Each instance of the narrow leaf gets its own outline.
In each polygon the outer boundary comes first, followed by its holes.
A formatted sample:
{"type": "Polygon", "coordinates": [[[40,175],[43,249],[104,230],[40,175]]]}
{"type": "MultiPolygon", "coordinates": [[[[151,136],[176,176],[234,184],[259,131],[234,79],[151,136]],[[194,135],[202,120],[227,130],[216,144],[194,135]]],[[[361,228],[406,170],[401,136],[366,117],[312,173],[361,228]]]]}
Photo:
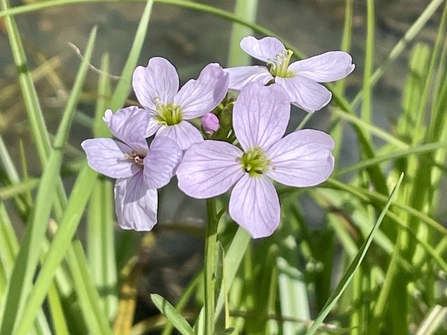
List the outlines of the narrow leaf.
{"type": "Polygon", "coordinates": [[[331,297],[321,311],[317,317],[312,325],[307,332],[306,335],[310,335],[314,334],[322,323],[351,281],[364,258],[369,247],[373,239],[375,234],[384,218],[387,211],[389,207],[393,201],[401,183],[403,178],[403,173],[399,179],[377,221],[372,230],[370,234],[360,249],[358,254],[348,268],[346,272],[340,282],[335,289],[331,297]]]}
{"type": "Polygon", "coordinates": [[[163,315],[165,315],[167,319],[171,322],[180,333],[184,335],[194,335],[194,332],[192,328],[189,324],[175,308],[166,300],[158,294],[151,294],[151,298],[153,302],[163,315]]]}

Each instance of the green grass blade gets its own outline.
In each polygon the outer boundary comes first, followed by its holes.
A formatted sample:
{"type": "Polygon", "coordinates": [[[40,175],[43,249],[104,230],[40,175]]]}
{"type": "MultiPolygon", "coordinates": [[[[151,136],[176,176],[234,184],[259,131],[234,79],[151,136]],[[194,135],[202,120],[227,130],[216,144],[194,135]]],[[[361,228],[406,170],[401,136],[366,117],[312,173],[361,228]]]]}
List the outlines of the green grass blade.
{"type": "Polygon", "coordinates": [[[17,334],[27,334],[33,319],[43,302],[52,282],[54,276],[67,251],[71,247],[71,242],[75,233],[88,200],[90,192],[95,184],[97,173],[90,168],[85,162],[79,174],[72,191],[63,217],[60,223],[57,231],[38,276],[34,287],[31,293],[22,316],[21,321],[17,330],[17,334]]]}
{"type": "MultiPolygon", "coordinates": [[[[340,49],[349,53],[351,49],[352,35],[352,21],[354,14],[354,0],[345,0],[345,18],[343,28],[343,35],[340,49]]],[[[340,154],[342,146],[343,131],[344,125],[342,122],[336,122],[331,130],[331,135],[334,140],[335,144],[332,154],[336,157],[340,157],[340,154]]],[[[346,83],[346,79],[338,80],[334,85],[334,90],[337,94],[342,96],[344,94],[346,83]]],[[[335,170],[340,162],[338,160],[335,160],[335,170]]],[[[332,114],[331,119],[335,118],[332,114]]]]}
{"type": "MultiPolygon", "coordinates": [[[[279,257],[277,261],[278,275],[278,282],[281,310],[281,314],[285,319],[304,320],[309,320],[310,318],[309,302],[303,273],[296,267],[296,263],[298,254],[296,247],[296,244],[292,243],[293,249],[289,250],[285,250],[289,259],[279,257]],[[294,250],[296,254],[292,254],[294,250]]],[[[287,334],[300,334],[305,330],[305,326],[301,323],[287,321],[283,321],[283,332],[287,334]]],[[[287,238],[291,243],[292,241],[292,235],[287,238]]]]}
{"type": "Polygon", "coordinates": [[[354,114],[346,112],[340,109],[334,109],[334,114],[338,117],[350,123],[354,127],[365,129],[369,132],[386,141],[391,144],[393,144],[400,148],[406,148],[410,146],[401,140],[397,138],[385,131],[369,123],[363,121],[354,114]]]}
{"type": "MultiPolygon", "coordinates": [[[[17,68],[19,81],[24,99],[25,107],[27,111],[34,138],[41,162],[43,167],[45,164],[44,159],[48,156],[50,149],[50,138],[49,138],[39,101],[35,90],[33,81],[27,67],[27,62],[19,31],[12,16],[6,16],[5,21],[15,64],[17,68]]],[[[7,10],[10,6],[8,0],[1,0],[3,10],[7,10]]]]}
{"type": "MultiPolygon", "coordinates": [[[[372,145],[372,141],[365,135],[365,129],[370,129],[369,123],[364,122],[358,119],[355,115],[352,110],[349,106],[345,101],[340,99],[334,95],[334,99],[339,105],[346,113],[340,112],[344,117],[356,121],[351,123],[357,135],[361,150],[363,154],[367,159],[371,159],[375,157],[375,152],[372,145]],[[362,126],[366,125],[366,127],[362,126]]],[[[383,173],[378,166],[372,166],[367,169],[367,172],[370,178],[371,182],[378,191],[383,194],[388,195],[388,189],[385,177],[383,173]]]]}
{"type": "Polygon", "coordinates": [[[74,286],[83,315],[90,330],[91,334],[111,335],[112,331],[109,325],[107,317],[101,309],[99,303],[100,299],[89,273],[87,266],[87,260],[85,259],[81,243],[75,239],[72,244],[72,248],[69,248],[66,255],[67,256],[67,260],[71,265],[71,273],[73,278],[74,286]]]}
{"type": "Polygon", "coordinates": [[[37,186],[38,181],[34,181],[36,185],[31,185],[33,181],[25,181],[23,185],[22,182],[3,140],[2,136],[0,134],[0,160],[4,167],[4,171],[0,169],[0,172],[5,174],[3,183],[6,187],[2,189],[3,194],[0,195],[0,199],[5,199],[10,196],[14,196],[14,203],[20,215],[21,219],[25,219],[26,214],[29,210],[29,206],[26,202],[26,197],[18,195],[23,191],[26,192],[28,187],[32,188],[37,186]],[[28,185],[23,188],[22,189],[22,187],[24,184],[28,185]],[[5,185],[12,185],[8,186],[5,185]]]}
{"type": "Polygon", "coordinates": [[[6,174],[12,183],[19,183],[21,180],[10,155],[7,149],[2,136],[0,136],[0,159],[5,170],[6,174]]]}
{"type": "MultiPolygon", "coordinates": [[[[10,218],[6,210],[6,208],[3,202],[0,202],[0,262],[7,280],[9,280],[11,274],[14,266],[14,261],[19,249],[19,243],[15,235],[10,218]]],[[[0,296],[0,302],[2,297],[0,296]]]]}
{"type": "Polygon", "coordinates": [[[98,88],[98,99],[96,103],[95,117],[93,123],[93,133],[94,137],[111,138],[112,134],[105,123],[103,119],[104,114],[106,110],[110,104],[112,94],[110,84],[110,80],[108,75],[109,69],[109,57],[107,53],[102,57],[101,66],[101,71],[99,79],[98,88]]]}
{"type": "Polygon", "coordinates": [[[42,310],[37,317],[35,324],[35,330],[34,330],[37,335],[52,335],[52,332],[50,327],[46,319],[45,315],[42,310]]]}
{"type": "MultiPolygon", "coordinates": [[[[249,235],[243,227],[239,227],[227,252],[225,258],[225,275],[223,280],[225,281],[228,290],[229,290],[234,279],[237,271],[241,263],[246,250],[249,244],[250,239],[249,235]]],[[[216,305],[216,315],[219,315],[222,311],[224,304],[225,299],[223,290],[219,294],[216,305]]]]}
{"type": "MultiPolygon", "coordinates": [[[[433,76],[436,69],[436,63],[439,59],[440,55],[439,55],[442,43],[445,39],[445,29],[447,18],[447,5],[445,5],[441,21],[439,27],[438,31],[437,38],[426,73],[424,75],[425,84],[421,95],[419,95],[419,101],[417,112],[416,111],[417,118],[414,126],[416,130],[421,129],[425,113],[427,109],[429,100],[432,95],[433,85],[433,76]]],[[[425,134],[425,138],[435,140],[434,134],[428,132],[425,134]]],[[[415,144],[418,139],[417,137],[413,137],[412,144],[415,144]]],[[[437,121],[434,117],[432,121],[437,121]]],[[[430,127],[429,130],[433,129],[433,127],[430,127]]]]}
{"type": "MultiPolygon", "coordinates": [[[[179,311],[182,311],[183,309],[187,304],[194,292],[197,288],[199,284],[203,277],[203,270],[196,275],[194,279],[190,281],[188,285],[184,291],[175,308],[179,311]]],[[[168,323],[166,327],[164,329],[161,335],[170,335],[175,327],[171,324],[173,323],[168,323]]],[[[132,329],[133,333],[134,329],[132,329]]],[[[143,331],[142,329],[141,334],[143,331]]]]}
{"type": "MultiPolygon", "coordinates": [[[[439,193],[438,185],[432,185],[431,181],[433,177],[433,166],[430,161],[434,157],[433,153],[427,153],[424,157],[429,159],[421,160],[417,166],[420,170],[414,176],[413,187],[410,193],[410,200],[409,204],[415,209],[422,211],[427,211],[430,207],[433,197],[439,193]]],[[[422,133],[424,127],[422,127],[424,112],[430,108],[434,79],[433,77],[437,68],[436,64],[440,56],[441,46],[445,40],[445,29],[447,21],[447,3],[444,7],[443,14],[439,25],[437,38],[428,67],[427,71],[423,77],[425,81],[424,87],[418,108],[416,113],[417,117],[415,127],[415,134],[418,130],[422,133]]],[[[419,222],[412,217],[408,223],[410,227],[417,229],[417,235],[420,240],[430,240],[430,238],[427,226],[419,224],[419,222]]],[[[435,128],[429,125],[428,129],[424,134],[420,134],[428,141],[437,141],[438,139],[435,134],[430,132],[435,128]]],[[[417,263],[424,256],[423,251],[419,248],[415,248],[413,254],[413,261],[417,263]]],[[[412,143],[416,143],[418,136],[414,136],[412,143]]],[[[413,249],[407,248],[410,252],[413,249]]],[[[411,169],[411,164],[408,169],[411,169]]]]}
{"type": "Polygon", "coordinates": [[[25,236],[19,252],[11,279],[11,284],[8,289],[6,303],[0,331],[1,335],[10,335],[23,310],[27,296],[31,288],[32,280],[38,261],[40,247],[41,243],[44,238],[47,225],[51,212],[53,202],[56,197],[54,190],[56,189],[59,181],[59,172],[62,162],[64,145],[68,136],[68,133],[78,99],[88,68],[96,35],[96,29],[94,29],[90,37],[85,58],[82,63],[60,125],[54,144],[54,148],[51,152],[46,168],[40,182],[35,205],[31,218],[26,228],[25,236]]]}
{"type": "MultiPolygon", "coordinates": [[[[101,306],[111,321],[116,314],[118,305],[117,288],[118,279],[115,258],[114,223],[114,216],[113,185],[111,181],[106,179],[101,179],[96,181],[89,204],[87,220],[87,249],[90,272],[101,297],[101,306]]],[[[105,55],[102,62],[101,73],[99,80],[98,93],[99,98],[96,105],[96,114],[94,122],[93,132],[95,137],[111,137],[111,133],[105,124],[102,118],[108,102],[110,94],[110,84],[108,76],[109,69],[108,62],[108,56],[105,55]]]]}
{"type": "MultiPolygon", "coordinates": [[[[361,200],[367,203],[370,203],[376,206],[382,206],[386,204],[389,199],[385,196],[376,192],[370,192],[362,188],[351,186],[333,179],[329,178],[326,185],[334,189],[343,190],[357,197],[361,200]]],[[[399,202],[395,202],[393,205],[405,212],[418,218],[423,222],[430,226],[438,232],[443,235],[447,235],[447,228],[444,228],[443,225],[438,222],[429,216],[425,213],[416,210],[410,206],[403,204],[399,202]]]]}
{"type": "MultiPolygon", "coordinates": [[[[5,281],[3,284],[0,280],[0,301],[4,302],[3,296],[7,287],[7,284],[13,270],[15,258],[19,250],[19,243],[15,235],[10,218],[3,203],[0,203],[0,275],[4,276],[5,281]]],[[[48,323],[42,310],[40,310],[34,323],[34,329],[35,333],[43,334],[47,335],[51,334],[48,323]]],[[[4,305],[2,304],[0,311],[4,308],[4,305]]]]}
{"type": "MultiPolygon", "coordinates": [[[[332,178],[336,178],[344,174],[355,171],[365,169],[366,167],[380,164],[384,162],[391,161],[399,158],[403,158],[412,155],[420,155],[441,149],[447,148],[447,143],[431,143],[427,144],[420,145],[403,150],[396,150],[391,153],[383,155],[377,156],[374,158],[363,161],[339,170],[335,172],[332,176],[332,178]]],[[[440,161],[437,165],[442,168],[447,168],[441,165],[440,161]]]]}
{"type": "MultiPolygon", "coordinates": [[[[345,0],[345,7],[344,24],[342,41],[341,46],[341,50],[349,53],[351,49],[352,38],[353,18],[353,8],[354,0],[345,0]]],[[[343,95],[346,81],[347,80],[343,79],[336,82],[334,86],[334,90],[339,93],[337,94],[343,95]]]]}
{"type": "MultiPolygon", "coordinates": [[[[371,111],[372,107],[372,84],[370,80],[373,70],[374,41],[375,19],[375,15],[374,0],[367,0],[367,20],[366,27],[367,25],[365,55],[365,60],[363,80],[363,86],[362,90],[363,94],[363,99],[362,103],[361,116],[362,121],[370,124],[372,119],[371,111]]],[[[370,137],[369,133],[366,132],[368,140],[370,137]]]]}
{"type": "Polygon", "coordinates": [[[194,332],[192,328],[189,324],[175,308],[166,300],[158,294],[151,294],[151,298],[153,302],[160,311],[175,327],[182,335],[194,335],[194,332]]]}
{"type": "MultiPolygon", "coordinates": [[[[421,14],[406,32],[405,34],[398,42],[393,48],[386,59],[382,63],[372,75],[370,81],[374,84],[382,77],[385,72],[386,68],[398,58],[408,45],[419,33],[423,29],[433,16],[436,12],[438,8],[445,0],[432,0],[425,8],[421,14]]],[[[353,100],[351,104],[352,108],[355,109],[361,101],[363,97],[363,91],[360,91],[353,100]]]]}
{"type": "MultiPolygon", "coordinates": [[[[232,25],[232,30],[230,39],[230,43],[228,61],[228,65],[229,67],[245,65],[249,65],[251,62],[251,57],[244,51],[240,47],[240,41],[245,37],[253,34],[253,30],[250,28],[236,23],[232,25]]],[[[237,0],[234,14],[236,17],[243,18],[252,23],[256,22],[256,15],[258,4],[258,0],[237,0]]]]}
{"type": "Polygon", "coordinates": [[[97,180],[94,187],[89,205],[88,216],[88,230],[87,237],[88,257],[90,272],[95,285],[100,293],[101,301],[101,307],[111,320],[116,313],[118,300],[117,297],[117,273],[115,264],[114,231],[113,217],[114,213],[113,204],[113,184],[108,180],[97,180]]]}
{"type": "Polygon", "coordinates": [[[154,0],[148,0],[140,20],[129,55],[115,90],[109,107],[114,111],[123,106],[131,87],[132,79],[132,75],[135,69],[145,38],[148,28],[148,26],[154,0]]]}
{"type": "Polygon", "coordinates": [[[445,325],[445,320],[447,313],[447,308],[439,305],[435,305],[429,312],[423,322],[418,328],[414,334],[417,335],[428,335],[435,334],[440,326],[445,325]]]}
{"type": "Polygon", "coordinates": [[[331,297],[328,301],[325,306],[319,314],[310,328],[306,334],[311,335],[315,333],[324,320],[349,284],[364,258],[369,247],[375,235],[375,233],[378,229],[389,207],[394,200],[396,193],[398,190],[403,178],[403,173],[399,179],[390,196],[375,225],[370,234],[363,244],[354,260],[350,265],[340,282],[335,289],[331,297]]]}
{"type": "Polygon", "coordinates": [[[67,325],[63,311],[59,295],[57,291],[56,287],[52,281],[48,294],[48,300],[52,319],[52,323],[55,330],[55,334],[60,335],[70,335],[67,325]]]}
{"type": "MultiPolygon", "coordinates": [[[[48,162],[48,158],[51,148],[50,137],[44,120],[43,115],[32,77],[27,67],[26,61],[26,57],[17,26],[12,16],[6,16],[5,21],[13,57],[18,73],[19,82],[24,100],[25,107],[31,128],[41,166],[44,170],[48,162]]],[[[57,192],[58,196],[54,205],[54,209],[57,215],[60,215],[66,198],[62,183],[59,179],[57,187],[57,192]]],[[[9,8],[9,4],[8,0],[1,0],[2,7],[5,11],[9,8]]]]}
{"type": "Polygon", "coordinates": [[[26,193],[36,188],[39,183],[39,179],[35,178],[31,179],[29,179],[19,183],[6,187],[4,187],[0,188],[0,198],[1,200],[5,200],[10,198],[15,197],[21,194],[26,193]]]}

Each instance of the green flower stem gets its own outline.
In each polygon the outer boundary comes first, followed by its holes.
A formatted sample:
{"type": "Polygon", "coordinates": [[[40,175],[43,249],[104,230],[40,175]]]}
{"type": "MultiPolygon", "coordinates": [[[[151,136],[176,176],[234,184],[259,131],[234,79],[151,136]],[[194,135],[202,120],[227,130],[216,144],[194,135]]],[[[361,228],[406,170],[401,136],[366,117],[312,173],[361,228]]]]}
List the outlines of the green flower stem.
{"type": "Polygon", "coordinates": [[[300,123],[296,129],[295,131],[301,130],[305,125],[310,118],[313,114],[314,113],[308,113],[300,123]]]}
{"type": "Polygon", "coordinates": [[[215,285],[216,263],[216,251],[217,233],[218,221],[216,209],[216,198],[211,198],[206,200],[208,221],[206,229],[205,250],[205,261],[204,259],[205,275],[205,334],[213,335],[214,331],[215,298],[215,285]]]}

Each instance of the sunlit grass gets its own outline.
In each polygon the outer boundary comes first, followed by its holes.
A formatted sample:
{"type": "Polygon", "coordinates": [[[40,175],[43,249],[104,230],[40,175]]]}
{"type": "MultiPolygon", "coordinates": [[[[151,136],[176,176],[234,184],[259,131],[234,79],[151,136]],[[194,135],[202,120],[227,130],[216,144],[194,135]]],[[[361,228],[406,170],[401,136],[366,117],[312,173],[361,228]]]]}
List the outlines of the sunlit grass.
{"type": "MultiPolygon", "coordinates": [[[[0,335],[23,334],[142,334],[159,331],[164,335],[171,334],[175,327],[181,334],[204,334],[215,325],[217,334],[303,334],[326,333],[377,334],[443,334],[447,332],[446,317],[447,230],[445,226],[445,196],[440,185],[445,182],[447,142],[446,4],[439,0],[432,0],[381,64],[374,56],[376,22],[374,1],[367,1],[365,48],[363,63],[362,85],[352,100],[345,95],[346,81],[327,85],[333,92],[330,130],[337,143],[336,158],[343,146],[349,145],[343,135],[348,127],[354,131],[360,161],[336,169],[328,181],[316,188],[298,189],[278,188],[282,206],[282,225],[274,235],[253,243],[246,231],[236,227],[226,214],[220,219],[217,237],[210,231],[206,232],[208,263],[187,286],[180,300],[169,302],[159,295],[152,295],[152,300],[161,313],[134,324],[139,282],[144,275],[138,261],[139,253],[155,243],[156,233],[141,234],[134,232],[116,235],[112,183],[89,168],[85,160],[67,161],[67,146],[80,144],[66,142],[84,91],[96,42],[96,28],[92,30],[64,109],[56,135],[50,133],[42,111],[41,98],[36,88],[36,77],[57,76],[53,71],[31,69],[15,20],[19,15],[74,4],[108,2],[96,0],[35,2],[11,8],[7,0],[1,0],[0,18],[4,20],[32,138],[36,157],[42,172],[41,176],[29,176],[24,149],[18,162],[0,136],[0,335]],[[391,131],[373,123],[374,88],[391,63],[397,61],[406,47],[410,54],[407,75],[402,85],[401,111],[391,131]],[[410,43],[437,12],[442,14],[434,44],[410,43]],[[298,201],[304,197],[317,205],[326,224],[317,229],[310,229],[307,208],[298,201]],[[67,190],[61,170],[69,167],[75,174],[74,185],[67,190]],[[84,216],[86,223],[86,244],[82,245],[75,234],[84,216]],[[25,227],[23,238],[20,231],[17,226],[25,227]],[[213,280],[203,280],[203,272],[213,280]],[[187,307],[191,299],[195,308],[187,307]],[[48,308],[42,308],[46,299],[48,308]]],[[[150,25],[153,2],[157,2],[198,11],[233,22],[233,30],[228,32],[229,52],[227,66],[248,64],[251,59],[238,48],[240,37],[250,34],[278,36],[300,58],[305,57],[301,51],[267,28],[256,24],[257,1],[236,1],[234,13],[200,3],[177,0],[147,1],[124,66],[117,82],[110,83],[108,54],[103,55],[98,83],[95,89],[95,118],[85,120],[95,137],[112,137],[101,119],[106,108],[116,110],[125,105],[131,86],[131,78],[138,61],[150,25]]],[[[349,52],[351,45],[354,1],[347,0],[341,49],[349,52]]],[[[226,209],[227,201],[216,200],[217,210],[226,209]]],[[[178,229],[185,232],[194,230],[181,222],[178,229]]],[[[10,94],[15,88],[7,87],[1,94],[10,94]]]]}

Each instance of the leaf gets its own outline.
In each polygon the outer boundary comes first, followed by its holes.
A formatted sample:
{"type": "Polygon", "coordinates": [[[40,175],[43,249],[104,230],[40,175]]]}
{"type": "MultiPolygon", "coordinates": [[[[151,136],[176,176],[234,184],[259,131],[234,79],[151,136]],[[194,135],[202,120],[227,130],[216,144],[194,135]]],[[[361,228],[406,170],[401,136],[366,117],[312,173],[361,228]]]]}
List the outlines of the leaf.
{"type": "Polygon", "coordinates": [[[330,298],[317,317],[312,325],[307,332],[306,335],[311,335],[315,333],[324,320],[347,287],[351,281],[364,258],[373,239],[375,234],[384,218],[388,209],[393,201],[401,183],[404,175],[402,173],[387,202],[378,219],[371,232],[360,249],[357,255],[352,262],[338,285],[335,289],[330,298]]]}
{"type": "Polygon", "coordinates": [[[163,315],[165,315],[168,320],[172,323],[181,334],[186,335],[194,335],[194,331],[190,325],[174,307],[165,299],[161,296],[157,294],[151,294],[151,298],[153,302],[163,315]]]}

